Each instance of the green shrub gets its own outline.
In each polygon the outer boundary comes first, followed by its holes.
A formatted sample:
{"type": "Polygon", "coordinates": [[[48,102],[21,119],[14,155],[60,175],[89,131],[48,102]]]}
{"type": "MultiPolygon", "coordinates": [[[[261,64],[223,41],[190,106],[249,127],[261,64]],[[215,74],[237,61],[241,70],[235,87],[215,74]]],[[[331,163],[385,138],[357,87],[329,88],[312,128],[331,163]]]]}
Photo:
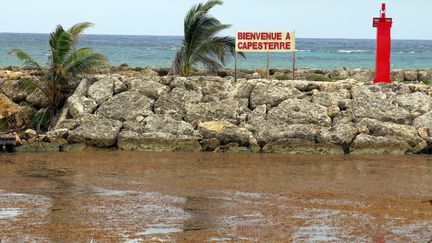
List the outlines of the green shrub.
{"type": "Polygon", "coordinates": [[[292,74],[291,76],[289,75],[280,75],[272,77],[277,80],[292,80],[292,74]]]}
{"type": "Polygon", "coordinates": [[[313,74],[309,76],[308,75],[307,80],[312,81],[331,81],[333,80],[328,77],[329,76],[318,74],[313,74]]]}

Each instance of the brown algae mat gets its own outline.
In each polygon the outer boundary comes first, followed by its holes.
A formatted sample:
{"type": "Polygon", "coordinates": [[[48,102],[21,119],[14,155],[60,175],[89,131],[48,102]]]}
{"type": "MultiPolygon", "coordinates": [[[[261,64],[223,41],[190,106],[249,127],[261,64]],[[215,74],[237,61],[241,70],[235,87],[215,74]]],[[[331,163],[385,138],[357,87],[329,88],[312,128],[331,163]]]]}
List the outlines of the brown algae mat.
{"type": "Polygon", "coordinates": [[[317,241],[344,242],[426,242],[432,239],[432,183],[432,156],[329,156],[266,154],[178,153],[153,153],[110,151],[49,153],[0,154],[0,242],[32,241],[41,242],[153,242],[166,241],[189,242],[291,242],[317,241]]]}

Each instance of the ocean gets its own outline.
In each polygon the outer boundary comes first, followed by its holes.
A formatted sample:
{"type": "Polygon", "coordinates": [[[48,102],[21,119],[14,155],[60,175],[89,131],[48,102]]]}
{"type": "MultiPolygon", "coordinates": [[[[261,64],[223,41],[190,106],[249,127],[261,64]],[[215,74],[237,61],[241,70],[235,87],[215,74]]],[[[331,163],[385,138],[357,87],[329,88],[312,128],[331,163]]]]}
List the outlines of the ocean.
{"type": "MultiPolygon", "coordinates": [[[[161,67],[169,67],[177,49],[181,43],[183,37],[175,36],[137,36],[115,35],[83,35],[78,47],[90,47],[108,57],[112,65],[119,65],[125,63],[132,67],[144,67],[148,66],[161,67]]],[[[373,69],[375,65],[375,40],[359,39],[334,39],[298,38],[296,45],[296,63],[297,67],[328,69],[345,67],[352,68],[362,68],[373,69]]],[[[18,48],[26,51],[42,63],[46,63],[49,51],[47,34],[32,34],[0,33],[0,66],[19,66],[23,64],[15,57],[8,55],[8,51],[13,48],[18,48]]],[[[392,69],[407,68],[432,68],[432,40],[392,40],[392,69]]],[[[239,59],[238,64],[239,68],[251,69],[262,68],[266,66],[266,53],[248,53],[246,59],[239,59]]],[[[270,68],[292,68],[291,53],[270,53],[270,68]]],[[[234,63],[231,59],[226,67],[234,67],[234,63]]]]}

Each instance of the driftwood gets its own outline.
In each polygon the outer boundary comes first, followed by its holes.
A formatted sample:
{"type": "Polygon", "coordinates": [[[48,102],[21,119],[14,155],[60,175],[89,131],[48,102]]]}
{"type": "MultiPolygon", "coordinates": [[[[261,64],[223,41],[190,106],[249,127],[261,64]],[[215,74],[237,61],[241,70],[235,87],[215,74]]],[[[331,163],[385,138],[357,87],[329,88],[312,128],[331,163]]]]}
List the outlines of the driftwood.
{"type": "MultiPolygon", "coordinates": [[[[78,85],[74,92],[68,99],[68,100],[71,98],[78,97],[85,94],[91,83],[87,78],[83,78],[78,85]]],[[[55,125],[50,128],[49,130],[56,130],[59,126],[67,117],[69,111],[68,106],[68,102],[66,102],[66,103],[59,113],[56,119],[55,125]]]]}

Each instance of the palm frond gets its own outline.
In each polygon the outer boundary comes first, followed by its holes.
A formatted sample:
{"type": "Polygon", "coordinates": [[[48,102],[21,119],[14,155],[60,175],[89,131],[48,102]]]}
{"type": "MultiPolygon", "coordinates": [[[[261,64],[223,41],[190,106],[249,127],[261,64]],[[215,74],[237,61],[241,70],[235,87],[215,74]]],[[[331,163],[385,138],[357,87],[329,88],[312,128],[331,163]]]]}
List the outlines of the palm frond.
{"type": "Polygon", "coordinates": [[[72,75],[85,71],[89,71],[93,70],[97,68],[106,66],[108,63],[107,59],[104,55],[96,53],[89,53],[91,54],[81,56],[74,60],[67,69],[68,73],[72,74],[72,75]]]}
{"type": "MultiPolygon", "coordinates": [[[[177,52],[172,64],[172,73],[176,74],[180,73],[185,76],[189,75],[190,68],[195,64],[200,63],[209,68],[215,70],[222,68],[225,64],[228,56],[233,56],[237,55],[235,48],[235,40],[231,37],[218,37],[218,33],[230,27],[230,25],[222,24],[219,20],[208,14],[209,11],[214,7],[222,4],[222,0],[210,0],[205,3],[201,3],[194,6],[187,12],[184,22],[184,39],[181,47],[177,52]]],[[[245,57],[243,53],[239,53],[240,57],[245,57]]]]}
{"type": "Polygon", "coordinates": [[[71,34],[63,29],[63,27],[59,25],[54,32],[51,33],[49,41],[52,52],[53,63],[54,62],[60,64],[62,64],[64,60],[64,57],[70,52],[72,48],[73,40],[72,34],[71,34]]]}
{"type": "Polygon", "coordinates": [[[182,68],[183,60],[182,60],[184,56],[184,49],[182,46],[177,52],[171,67],[171,73],[175,75],[181,75],[182,73],[182,68]]]}
{"type": "Polygon", "coordinates": [[[13,49],[8,53],[11,55],[15,56],[21,60],[24,61],[24,65],[31,68],[41,71],[42,71],[42,68],[37,61],[33,59],[30,55],[23,51],[18,49],[13,49]]]}
{"type": "Polygon", "coordinates": [[[219,70],[223,68],[223,64],[220,63],[212,56],[201,55],[197,57],[196,60],[202,63],[204,66],[213,71],[215,71],[219,70]]]}
{"type": "Polygon", "coordinates": [[[74,38],[78,37],[84,30],[94,25],[90,22],[83,22],[75,25],[70,28],[69,28],[67,32],[69,32],[73,37],[74,38]]]}
{"type": "Polygon", "coordinates": [[[22,79],[18,81],[18,83],[19,87],[25,90],[30,92],[34,92],[37,90],[39,90],[46,95],[46,91],[44,85],[40,82],[30,79],[22,79]]]}
{"type": "Polygon", "coordinates": [[[68,32],[72,35],[73,43],[75,44],[78,40],[79,36],[84,32],[84,30],[94,25],[90,22],[83,22],[75,25],[70,28],[69,28],[67,32],[68,32]]]}

